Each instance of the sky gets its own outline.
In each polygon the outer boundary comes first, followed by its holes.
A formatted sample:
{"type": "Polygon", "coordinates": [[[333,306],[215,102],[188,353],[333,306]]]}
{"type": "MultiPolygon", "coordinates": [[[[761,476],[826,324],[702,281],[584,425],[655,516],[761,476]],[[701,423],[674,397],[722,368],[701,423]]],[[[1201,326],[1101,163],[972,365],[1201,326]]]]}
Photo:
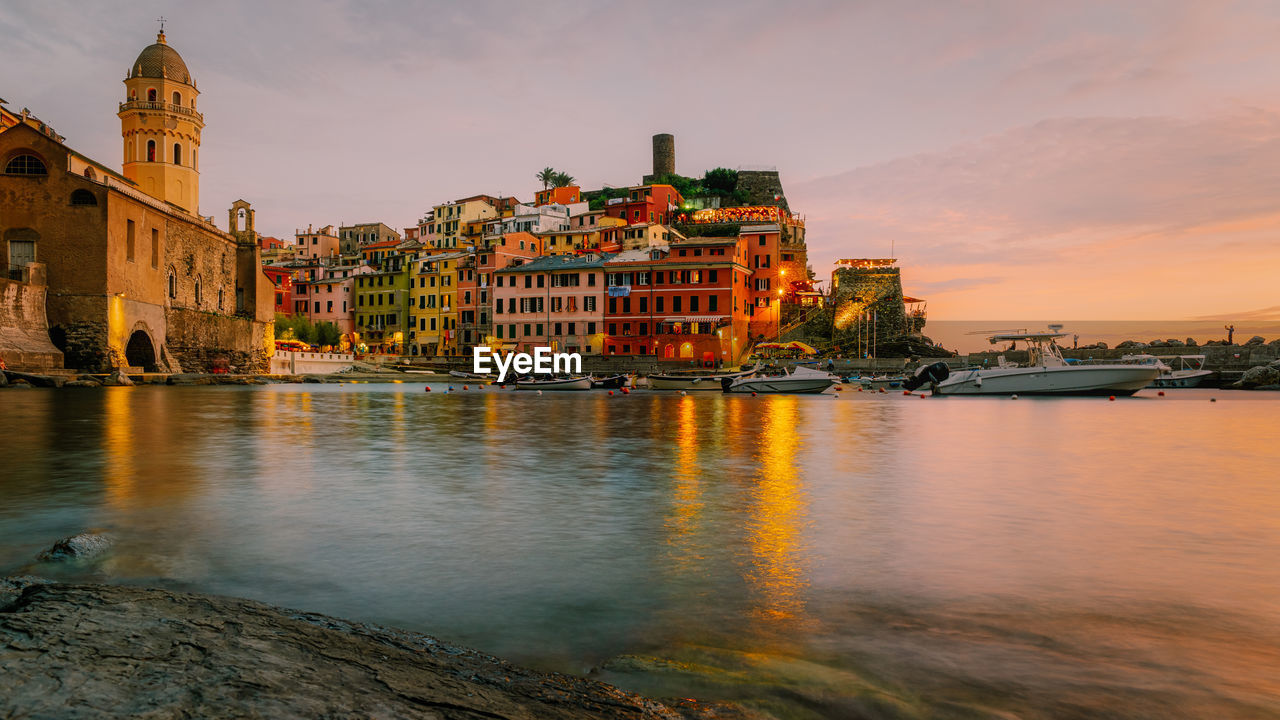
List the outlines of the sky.
{"type": "Polygon", "coordinates": [[[1280,51],[1280,3],[1163,0],[1159,2],[757,2],[407,2],[382,1],[78,3],[44,0],[0,4],[0,33],[7,39],[0,71],[0,95],[14,111],[27,106],[79,151],[119,168],[122,150],[115,104],[123,99],[125,73],[165,16],[168,43],[182,55],[202,94],[201,211],[225,225],[226,208],[239,197],[254,204],[259,232],[287,238],[299,227],[378,221],[403,230],[436,204],[479,193],[533,198],[536,171],[548,165],[567,171],[585,188],[634,184],[651,168],[651,135],[675,134],[677,172],[694,176],[711,167],[776,166],[793,210],[806,216],[811,266],[825,280],[837,258],[894,256],[900,260],[907,293],[927,299],[930,318],[1219,319],[1280,320],[1280,51]]]}

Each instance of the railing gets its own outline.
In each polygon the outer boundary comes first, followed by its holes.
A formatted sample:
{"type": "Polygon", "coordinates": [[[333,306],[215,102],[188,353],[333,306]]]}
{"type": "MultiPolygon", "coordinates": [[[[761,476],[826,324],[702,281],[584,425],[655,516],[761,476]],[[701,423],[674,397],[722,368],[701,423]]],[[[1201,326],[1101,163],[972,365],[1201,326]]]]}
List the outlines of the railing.
{"type": "Polygon", "coordinates": [[[165,102],[139,101],[135,100],[124,102],[119,104],[119,112],[123,112],[127,110],[155,110],[173,112],[193,117],[198,121],[203,123],[203,115],[194,110],[180,105],[165,102]]]}
{"type": "Polygon", "coordinates": [[[7,279],[20,282],[28,282],[28,270],[26,266],[22,266],[20,267],[10,267],[6,269],[5,274],[7,279]]]}

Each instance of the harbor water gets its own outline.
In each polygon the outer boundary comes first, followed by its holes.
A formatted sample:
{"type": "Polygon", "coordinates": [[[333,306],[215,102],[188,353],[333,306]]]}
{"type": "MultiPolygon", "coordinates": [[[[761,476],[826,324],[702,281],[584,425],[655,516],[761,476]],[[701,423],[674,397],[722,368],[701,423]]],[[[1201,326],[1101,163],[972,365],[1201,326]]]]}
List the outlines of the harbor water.
{"type": "Polygon", "coordinates": [[[424,632],[538,668],[585,674],[652,696],[731,701],[776,718],[1270,718],[1280,710],[1280,394],[1214,390],[1144,391],[1134,398],[938,398],[850,391],[816,396],[729,396],[718,393],[528,393],[441,384],[347,384],[240,387],[150,387],[0,392],[0,572],[142,584],[230,595],[424,632]],[[92,529],[115,536],[113,550],[97,561],[67,568],[34,562],[36,554],[59,538],[92,529]]]}

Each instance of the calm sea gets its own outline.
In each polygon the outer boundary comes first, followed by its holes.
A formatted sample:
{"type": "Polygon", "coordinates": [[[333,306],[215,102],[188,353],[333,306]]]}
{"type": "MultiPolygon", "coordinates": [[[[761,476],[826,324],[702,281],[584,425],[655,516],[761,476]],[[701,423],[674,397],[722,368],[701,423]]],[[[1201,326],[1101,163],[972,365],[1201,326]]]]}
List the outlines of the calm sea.
{"type": "Polygon", "coordinates": [[[0,572],[56,570],[29,564],[42,546],[88,528],[106,528],[120,538],[115,552],[98,565],[60,575],[221,593],[422,631],[540,668],[585,673],[646,694],[737,701],[777,718],[1280,718],[1280,394],[1190,390],[1118,400],[941,398],[848,392],[821,396],[532,394],[495,390],[424,393],[421,384],[6,391],[0,395],[0,572]]]}
{"type": "MultiPolygon", "coordinates": [[[[1065,333],[1079,335],[1079,345],[1092,344],[1101,341],[1112,347],[1125,340],[1149,341],[1175,339],[1183,341],[1192,337],[1199,345],[1211,340],[1226,340],[1227,334],[1222,321],[1130,320],[1098,321],[1042,320],[987,320],[983,321],[930,320],[923,333],[947,348],[964,353],[979,352],[992,349],[986,338],[990,333],[1024,329],[1032,331],[1043,330],[1050,324],[1061,324],[1065,333]]],[[[1230,323],[1235,326],[1234,341],[1241,344],[1254,336],[1261,336],[1269,341],[1280,337],[1280,321],[1242,321],[1230,323]]],[[[1067,337],[1066,347],[1072,345],[1072,337],[1067,337]]]]}

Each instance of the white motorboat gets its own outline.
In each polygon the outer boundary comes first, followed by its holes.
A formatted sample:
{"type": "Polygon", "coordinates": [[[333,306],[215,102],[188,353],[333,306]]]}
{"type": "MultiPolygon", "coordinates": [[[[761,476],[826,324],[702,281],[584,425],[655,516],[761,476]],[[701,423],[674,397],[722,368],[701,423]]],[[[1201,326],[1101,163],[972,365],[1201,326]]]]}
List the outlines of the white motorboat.
{"type": "Polygon", "coordinates": [[[1174,366],[1165,365],[1160,374],[1150,386],[1157,388],[1192,388],[1198,386],[1209,377],[1213,375],[1215,371],[1204,369],[1206,355],[1178,355],[1174,366]]]}
{"type": "Polygon", "coordinates": [[[680,373],[657,374],[648,376],[647,380],[650,390],[714,391],[719,391],[723,389],[722,383],[723,379],[733,379],[752,375],[761,365],[757,363],[753,368],[737,372],[713,374],[680,373]]]}
{"type": "Polygon", "coordinates": [[[821,393],[839,382],[838,377],[826,372],[802,366],[798,366],[783,374],[775,375],[763,375],[755,374],[722,380],[723,390],[728,393],[767,393],[814,394],[821,393]]]}
{"type": "Polygon", "coordinates": [[[590,390],[593,382],[589,376],[579,377],[538,379],[521,379],[516,381],[516,389],[521,390],[573,391],[584,390],[590,390]]]}
{"type": "Polygon", "coordinates": [[[904,376],[892,376],[882,375],[880,376],[860,376],[847,378],[846,382],[858,385],[865,390],[874,390],[900,388],[906,379],[904,376]]]}
{"type": "Polygon", "coordinates": [[[989,339],[992,344],[1001,342],[1026,343],[1029,361],[1024,365],[1007,363],[1001,355],[995,367],[971,368],[950,372],[944,363],[938,363],[920,368],[902,387],[913,390],[927,383],[931,384],[933,393],[939,395],[1130,395],[1147,386],[1160,375],[1160,369],[1154,365],[1118,362],[1089,364],[1081,363],[1071,364],[1064,360],[1054,339],[1068,335],[1060,332],[992,334],[989,339]]]}

